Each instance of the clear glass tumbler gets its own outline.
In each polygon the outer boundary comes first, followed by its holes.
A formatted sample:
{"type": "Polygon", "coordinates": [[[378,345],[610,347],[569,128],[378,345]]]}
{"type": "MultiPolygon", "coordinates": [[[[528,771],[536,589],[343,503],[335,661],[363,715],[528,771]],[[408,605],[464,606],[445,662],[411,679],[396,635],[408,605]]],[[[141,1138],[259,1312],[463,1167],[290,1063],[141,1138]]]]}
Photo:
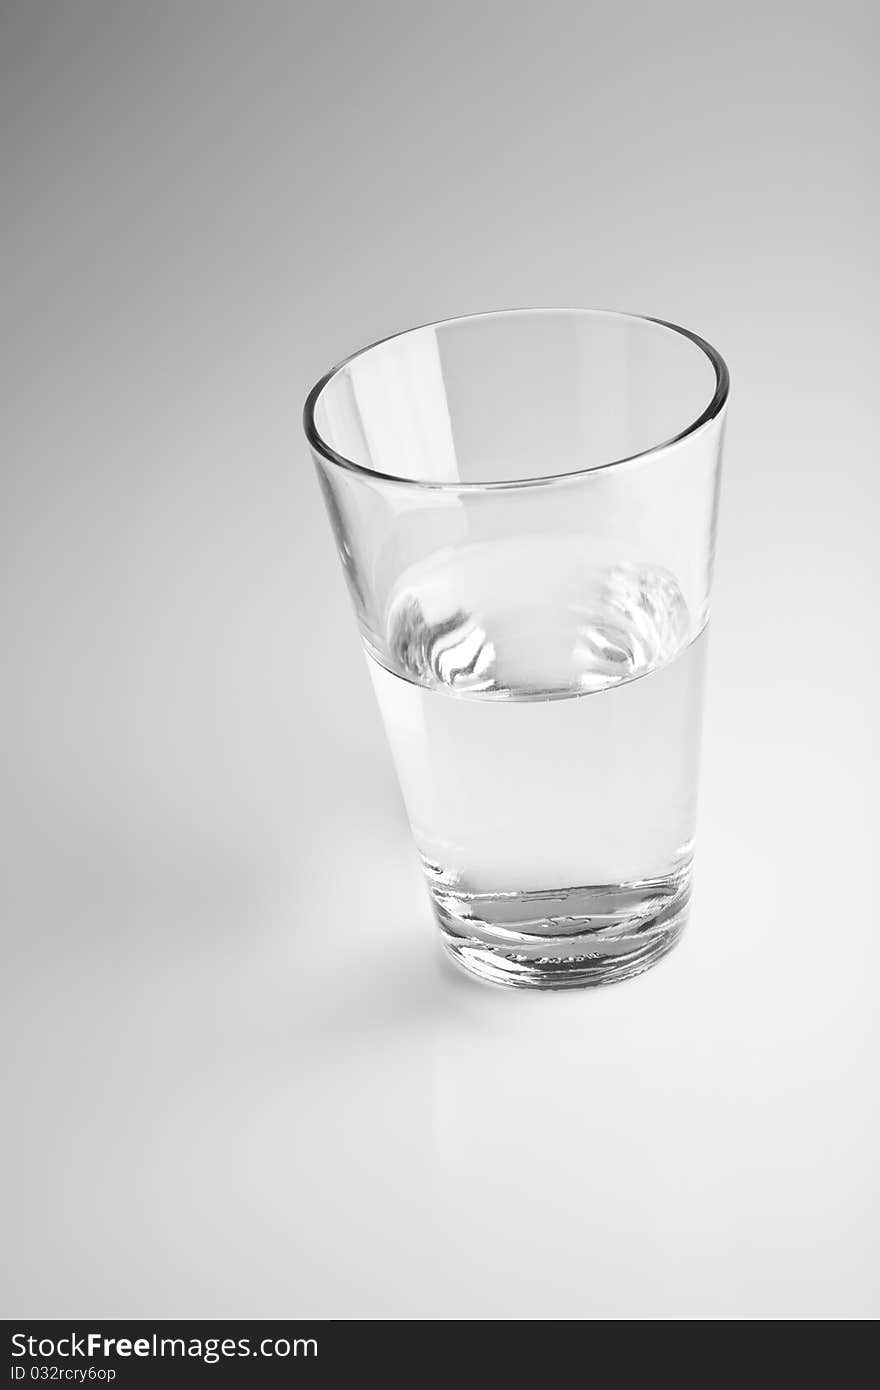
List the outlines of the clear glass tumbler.
{"type": "Polygon", "coordinates": [[[673,947],[687,919],[693,854],[703,680],[728,374],[719,353],[688,330],[650,318],[587,310],[518,310],[461,318],[413,329],[356,352],[321,379],[307,398],[305,424],[436,917],[447,949],[465,968],[496,983],[554,988],[603,983],[640,973],[673,947]]]}

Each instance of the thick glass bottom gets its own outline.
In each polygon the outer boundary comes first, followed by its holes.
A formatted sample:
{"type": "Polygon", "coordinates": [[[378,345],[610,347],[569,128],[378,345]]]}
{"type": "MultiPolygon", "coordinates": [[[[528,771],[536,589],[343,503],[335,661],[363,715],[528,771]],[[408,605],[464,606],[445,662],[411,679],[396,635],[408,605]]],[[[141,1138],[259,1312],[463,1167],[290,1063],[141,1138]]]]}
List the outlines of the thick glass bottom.
{"type": "Polygon", "coordinates": [[[689,868],[668,877],[629,884],[577,887],[553,891],[482,894],[454,892],[431,885],[431,894],[446,950],[460,966],[487,981],[514,987],[558,989],[607,984],[630,978],[647,970],[676,944],[686,924],[691,890],[689,868]]]}

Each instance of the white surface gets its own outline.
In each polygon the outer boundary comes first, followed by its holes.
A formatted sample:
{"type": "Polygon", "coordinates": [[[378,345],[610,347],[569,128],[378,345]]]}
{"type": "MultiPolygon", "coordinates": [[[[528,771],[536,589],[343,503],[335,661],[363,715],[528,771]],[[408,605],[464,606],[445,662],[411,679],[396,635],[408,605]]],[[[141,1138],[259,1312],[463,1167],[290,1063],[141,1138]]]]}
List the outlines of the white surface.
{"type": "Polygon", "coordinates": [[[877,1074],[876,519],[876,11],[871,5],[692,7],[460,9],[237,7],[22,6],[4,21],[3,130],[9,158],[11,487],[4,540],[7,1004],[8,1130],[4,1147],[8,1316],[876,1316],[880,1309],[877,1074]],[[658,314],[703,331],[731,361],[733,388],[711,648],[694,917],[683,945],[651,974],[604,992],[543,996],[499,992],[458,975],[440,959],[331,540],[298,428],[301,397],[331,360],[385,332],[441,316],[513,303],[597,304],[658,314]]]}

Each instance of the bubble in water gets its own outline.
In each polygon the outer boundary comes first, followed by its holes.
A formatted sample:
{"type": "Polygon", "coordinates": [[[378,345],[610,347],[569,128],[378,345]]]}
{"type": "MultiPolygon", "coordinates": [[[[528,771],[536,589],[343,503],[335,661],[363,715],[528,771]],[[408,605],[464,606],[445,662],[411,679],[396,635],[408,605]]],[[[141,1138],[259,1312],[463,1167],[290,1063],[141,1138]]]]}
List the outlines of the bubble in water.
{"type": "Polygon", "coordinates": [[[386,623],[388,656],[392,669],[418,685],[476,698],[515,699],[553,698],[595,692],[642,675],[673,659],[692,637],[687,606],[675,578],[663,568],[626,563],[601,568],[590,561],[577,537],[566,545],[549,538],[514,538],[444,553],[404,574],[390,598],[386,623]]]}

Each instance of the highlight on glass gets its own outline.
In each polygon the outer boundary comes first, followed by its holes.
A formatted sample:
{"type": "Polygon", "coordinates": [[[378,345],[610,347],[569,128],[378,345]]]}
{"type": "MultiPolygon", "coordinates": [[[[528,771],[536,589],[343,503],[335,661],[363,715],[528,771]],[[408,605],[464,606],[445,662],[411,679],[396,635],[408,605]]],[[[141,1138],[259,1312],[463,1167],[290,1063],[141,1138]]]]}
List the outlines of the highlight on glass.
{"type": "Polygon", "coordinates": [[[623,979],[647,969],[676,943],[687,921],[692,882],[702,699],[728,373],[720,354],[695,333],[660,320],[594,310],[530,309],[475,315],[412,329],[356,352],[319,380],[306,401],[304,421],[442,941],[457,962],[485,980],[518,986],[569,988],[623,979]]]}

